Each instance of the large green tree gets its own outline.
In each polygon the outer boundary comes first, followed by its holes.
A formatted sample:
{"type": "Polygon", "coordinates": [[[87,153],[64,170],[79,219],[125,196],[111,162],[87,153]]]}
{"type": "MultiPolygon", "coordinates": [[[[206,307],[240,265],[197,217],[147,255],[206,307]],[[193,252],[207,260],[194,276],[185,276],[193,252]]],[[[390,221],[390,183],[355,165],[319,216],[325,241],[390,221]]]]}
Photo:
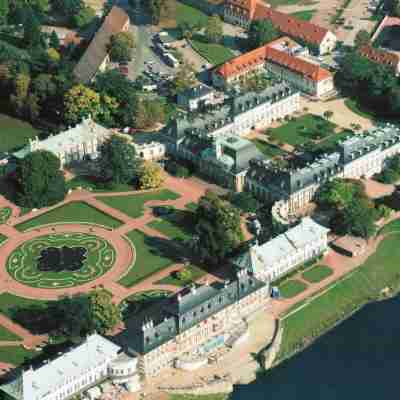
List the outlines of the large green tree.
{"type": "Polygon", "coordinates": [[[266,20],[257,20],[252,22],[249,28],[248,35],[248,45],[249,49],[254,49],[262,46],[267,43],[272,41],[279,37],[279,31],[275,27],[270,20],[264,19],[266,20]]]}
{"type": "Polygon", "coordinates": [[[369,32],[363,29],[359,30],[361,31],[358,31],[354,39],[354,46],[358,48],[368,44],[370,40],[370,36],[369,32]]]}
{"type": "Polygon", "coordinates": [[[100,150],[99,163],[102,177],[106,180],[111,181],[118,184],[123,183],[131,183],[136,175],[137,168],[139,163],[136,157],[135,149],[133,145],[127,142],[126,138],[114,135],[101,145],[100,150]]]}
{"type": "Polygon", "coordinates": [[[227,202],[218,197],[219,196],[209,190],[200,200],[195,213],[197,222],[196,225],[196,231],[199,237],[199,243],[198,248],[202,257],[209,259],[210,262],[217,263],[221,261],[239,245],[243,238],[241,227],[241,223],[239,211],[227,202]]]}
{"type": "Polygon", "coordinates": [[[32,152],[18,162],[17,166],[16,175],[19,186],[18,197],[18,203],[24,207],[33,208],[40,208],[56,204],[64,199],[66,194],[66,188],[64,175],[60,168],[60,161],[54,154],[49,152],[40,150],[32,152]]]}
{"type": "Polygon", "coordinates": [[[79,11],[79,12],[71,16],[71,23],[72,23],[74,27],[81,29],[85,27],[91,23],[96,16],[94,9],[88,6],[83,6],[79,11]]]}
{"type": "Polygon", "coordinates": [[[134,36],[129,32],[121,32],[112,36],[111,39],[109,48],[112,61],[117,62],[130,61],[132,58],[132,50],[135,45],[134,36]]]}
{"type": "Polygon", "coordinates": [[[118,325],[121,321],[121,315],[120,310],[118,306],[112,302],[112,294],[104,289],[99,288],[94,290],[89,293],[89,314],[93,327],[95,331],[101,334],[106,334],[118,325]]]}
{"type": "Polygon", "coordinates": [[[0,0],[0,25],[4,25],[7,23],[8,17],[10,11],[9,2],[8,0],[0,0]]]}

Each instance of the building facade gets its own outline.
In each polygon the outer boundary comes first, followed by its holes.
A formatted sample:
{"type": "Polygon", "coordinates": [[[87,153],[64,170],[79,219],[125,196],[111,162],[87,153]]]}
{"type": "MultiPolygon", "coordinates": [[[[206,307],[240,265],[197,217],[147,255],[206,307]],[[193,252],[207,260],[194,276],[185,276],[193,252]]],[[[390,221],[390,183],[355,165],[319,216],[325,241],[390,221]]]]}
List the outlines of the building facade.
{"type": "Polygon", "coordinates": [[[334,86],[333,75],[327,70],[312,62],[303,57],[308,53],[307,49],[287,37],[283,37],[268,44],[232,59],[215,69],[212,76],[214,84],[219,87],[226,87],[236,83],[250,76],[261,72],[266,71],[278,78],[289,83],[299,90],[315,97],[321,98],[328,95],[334,91],[334,86]]]}
{"type": "Polygon", "coordinates": [[[166,154],[166,144],[159,142],[150,142],[148,143],[132,143],[135,148],[137,156],[142,159],[146,161],[157,161],[165,158],[166,154]]]}
{"type": "MultiPolygon", "coordinates": [[[[151,310],[146,310],[143,316],[142,328],[130,331],[128,321],[128,331],[122,340],[139,359],[138,365],[142,376],[149,377],[157,375],[164,369],[176,366],[183,366],[187,369],[193,369],[207,362],[208,355],[218,348],[227,344],[246,326],[246,319],[266,305],[269,298],[269,285],[259,280],[247,271],[238,271],[235,280],[184,289],[176,294],[163,300],[151,310]]],[[[137,328],[137,317],[132,329],[137,328]]]]}
{"type": "Polygon", "coordinates": [[[275,27],[284,35],[286,35],[308,46],[320,54],[326,54],[331,52],[336,46],[337,38],[332,32],[324,28],[310,22],[301,20],[291,15],[280,12],[264,3],[263,0],[226,0],[224,10],[224,19],[229,23],[239,25],[247,29],[251,22],[257,20],[270,20],[275,27]]]}
{"type": "Polygon", "coordinates": [[[248,270],[257,278],[264,281],[271,282],[278,279],[286,274],[296,267],[327,252],[328,250],[328,229],[320,225],[307,216],[299,224],[280,235],[261,245],[257,243],[249,248],[249,250],[241,255],[234,261],[234,265],[243,270],[248,270]]]}
{"type": "Polygon", "coordinates": [[[58,134],[49,137],[42,141],[37,138],[30,140],[28,145],[21,150],[13,154],[17,158],[22,159],[28,154],[34,151],[43,150],[51,152],[59,158],[62,167],[76,161],[84,160],[88,158],[93,159],[97,158],[100,145],[113,134],[110,130],[96,123],[89,117],[76,126],[58,134]]]}
{"type": "Polygon", "coordinates": [[[93,334],[87,338],[85,342],[70,350],[54,360],[47,363],[36,369],[31,368],[25,371],[20,371],[17,378],[0,386],[0,390],[12,399],[19,400],[59,400],[70,399],[76,394],[83,391],[108,378],[115,379],[119,382],[135,384],[139,388],[139,377],[137,373],[137,358],[127,356],[121,353],[120,347],[99,335],[93,334]]]}
{"type": "Polygon", "coordinates": [[[189,88],[182,92],[178,93],[177,98],[177,102],[179,106],[188,110],[193,111],[197,110],[203,106],[206,106],[213,103],[215,99],[215,91],[211,88],[203,84],[202,84],[189,88]]]}
{"type": "Polygon", "coordinates": [[[382,171],[385,167],[386,161],[395,155],[400,153],[400,128],[387,123],[384,127],[375,127],[371,129],[364,135],[358,134],[339,143],[335,152],[323,156],[302,168],[277,168],[274,164],[260,161],[250,162],[250,167],[245,178],[246,189],[252,192],[256,197],[269,202],[279,201],[281,214],[290,216],[302,209],[314,199],[315,194],[324,182],[336,177],[353,179],[368,178],[382,171]]]}

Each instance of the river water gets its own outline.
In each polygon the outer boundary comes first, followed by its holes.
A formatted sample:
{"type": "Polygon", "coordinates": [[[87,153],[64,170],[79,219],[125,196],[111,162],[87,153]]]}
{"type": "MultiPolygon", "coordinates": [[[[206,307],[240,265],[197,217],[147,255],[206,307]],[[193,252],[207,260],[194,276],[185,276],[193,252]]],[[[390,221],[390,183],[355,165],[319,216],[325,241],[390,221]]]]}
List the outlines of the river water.
{"type": "Polygon", "coordinates": [[[399,398],[400,378],[400,296],[384,301],[367,305],[353,316],[316,341],[308,348],[260,377],[253,384],[236,386],[232,398],[236,400],[263,400],[267,399],[284,400],[382,400],[399,398]]]}

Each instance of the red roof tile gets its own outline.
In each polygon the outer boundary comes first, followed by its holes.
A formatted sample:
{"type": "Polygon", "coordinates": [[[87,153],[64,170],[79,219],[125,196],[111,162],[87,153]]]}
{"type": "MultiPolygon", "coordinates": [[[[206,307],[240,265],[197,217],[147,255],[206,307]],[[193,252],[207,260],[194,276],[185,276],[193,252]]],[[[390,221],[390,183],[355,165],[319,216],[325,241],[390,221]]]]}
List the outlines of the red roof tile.
{"type": "Polygon", "coordinates": [[[400,62],[400,56],[396,54],[386,51],[375,48],[369,45],[367,45],[362,47],[359,51],[361,55],[376,63],[387,65],[391,67],[396,68],[400,62]]]}
{"type": "Polygon", "coordinates": [[[234,58],[217,68],[216,73],[220,74],[225,79],[238,75],[261,64],[264,64],[266,60],[280,65],[290,70],[308,78],[314,81],[320,81],[332,77],[331,73],[315,64],[312,63],[266,45],[234,58]]]}

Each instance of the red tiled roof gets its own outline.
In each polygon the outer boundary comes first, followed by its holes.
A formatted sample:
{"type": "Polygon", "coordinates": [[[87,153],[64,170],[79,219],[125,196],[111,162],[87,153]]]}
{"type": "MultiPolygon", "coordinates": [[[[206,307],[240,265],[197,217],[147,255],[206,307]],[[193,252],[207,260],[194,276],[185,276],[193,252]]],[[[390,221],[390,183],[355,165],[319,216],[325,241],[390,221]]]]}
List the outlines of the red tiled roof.
{"type": "Polygon", "coordinates": [[[400,62],[400,56],[396,54],[386,51],[375,48],[369,45],[364,45],[359,51],[360,54],[365,57],[374,62],[387,65],[391,67],[396,68],[400,62]]]}
{"type": "Polygon", "coordinates": [[[320,44],[328,32],[327,29],[306,21],[304,21],[266,6],[262,3],[258,3],[255,10],[254,17],[255,20],[265,19],[269,19],[273,24],[277,28],[284,34],[304,40],[306,42],[316,44],[320,44]]]}
{"type": "Polygon", "coordinates": [[[315,64],[312,63],[266,45],[237,57],[236,57],[217,68],[216,73],[221,75],[225,79],[240,74],[261,64],[265,63],[266,60],[280,65],[290,70],[317,82],[328,78],[333,77],[331,73],[315,64]]]}

